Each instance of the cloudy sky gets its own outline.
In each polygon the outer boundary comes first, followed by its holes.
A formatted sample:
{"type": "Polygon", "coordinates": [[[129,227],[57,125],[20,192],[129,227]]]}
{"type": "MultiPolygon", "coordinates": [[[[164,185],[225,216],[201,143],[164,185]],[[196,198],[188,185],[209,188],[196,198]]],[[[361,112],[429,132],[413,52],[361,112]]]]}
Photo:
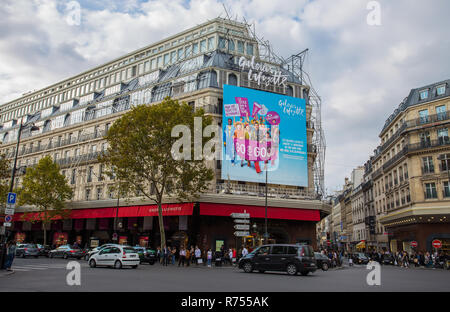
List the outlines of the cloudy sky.
{"type": "Polygon", "coordinates": [[[218,16],[225,16],[224,5],[233,17],[253,23],[259,36],[270,41],[276,53],[285,58],[306,48],[310,50],[305,68],[311,76],[313,85],[323,99],[322,116],[327,144],[325,171],[327,192],[331,193],[340,187],[353,168],[365,162],[379,143],[378,135],[386,119],[413,88],[450,78],[450,18],[450,0],[419,1],[415,0],[379,0],[381,26],[368,25],[367,17],[376,14],[375,9],[368,9],[369,0],[259,0],[247,1],[225,0],[145,0],[78,0],[81,9],[80,22],[74,24],[73,1],[63,0],[2,0],[0,12],[0,104],[13,99],[30,90],[39,89],[201,23],[218,16]]]}

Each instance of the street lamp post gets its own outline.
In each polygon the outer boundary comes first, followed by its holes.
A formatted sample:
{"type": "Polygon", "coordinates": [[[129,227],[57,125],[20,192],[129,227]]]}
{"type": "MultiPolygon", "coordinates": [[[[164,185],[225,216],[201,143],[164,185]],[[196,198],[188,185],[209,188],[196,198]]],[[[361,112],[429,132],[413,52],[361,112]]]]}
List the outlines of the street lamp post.
{"type": "MultiPolygon", "coordinates": [[[[18,130],[16,148],[13,166],[12,169],[11,180],[10,185],[9,192],[13,192],[14,182],[16,172],[17,168],[16,168],[19,149],[20,139],[22,131],[24,128],[28,127],[28,126],[27,122],[24,126],[23,121],[23,119],[22,119],[18,130]]],[[[2,244],[2,249],[0,261],[0,269],[2,269],[4,265],[6,252],[6,243],[10,234],[10,231],[5,228],[5,233],[3,239],[0,241],[4,244],[2,244]]],[[[30,131],[34,131],[39,130],[39,127],[35,126],[34,124],[30,124],[32,125],[30,131]]]]}
{"type": "Polygon", "coordinates": [[[268,234],[267,223],[267,219],[268,201],[268,170],[266,167],[266,175],[265,192],[265,230],[264,239],[264,243],[267,244],[268,234]]]}

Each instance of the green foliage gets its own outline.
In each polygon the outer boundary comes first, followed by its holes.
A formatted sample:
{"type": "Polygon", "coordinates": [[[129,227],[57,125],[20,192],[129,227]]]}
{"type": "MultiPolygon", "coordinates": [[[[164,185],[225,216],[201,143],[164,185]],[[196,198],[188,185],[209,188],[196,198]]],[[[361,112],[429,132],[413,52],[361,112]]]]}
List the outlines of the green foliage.
{"type": "MultiPolygon", "coordinates": [[[[39,161],[36,167],[28,167],[23,180],[22,187],[19,189],[18,194],[19,205],[34,205],[40,212],[39,220],[30,220],[34,222],[42,220],[43,224],[49,224],[53,218],[58,217],[66,218],[71,212],[64,209],[66,200],[72,199],[73,192],[68,184],[66,178],[60,172],[59,166],[54,162],[50,156],[46,156],[39,161]]],[[[26,213],[23,218],[26,219],[28,214],[26,213]]]]}
{"type": "Polygon", "coordinates": [[[5,207],[6,203],[7,195],[8,194],[10,185],[9,186],[10,180],[11,170],[10,168],[11,164],[9,160],[7,159],[5,154],[1,154],[3,155],[0,155],[0,205],[1,207],[5,207]]]}
{"type": "MultiPolygon", "coordinates": [[[[100,161],[110,168],[128,194],[138,194],[155,202],[158,206],[162,244],[164,244],[164,227],[162,223],[162,211],[161,206],[163,195],[166,195],[169,187],[172,194],[182,201],[191,200],[207,189],[209,181],[213,179],[213,171],[207,168],[202,160],[188,161],[173,159],[171,152],[172,146],[178,139],[171,136],[172,129],[177,125],[186,125],[191,129],[192,137],[194,132],[194,117],[202,117],[202,125],[203,129],[212,123],[212,118],[204,116],[202,109],[194,113],[191,107],[185,103],[181,104],[167,97],[160,104],[146,105],[140,105],[133,108],[114,123],[109,130],[106,136],[109,146],[105,154],[100,157],[100,161]]],[[[191,151],[194,151],[193,141],[191,143],[191,151]]]]}

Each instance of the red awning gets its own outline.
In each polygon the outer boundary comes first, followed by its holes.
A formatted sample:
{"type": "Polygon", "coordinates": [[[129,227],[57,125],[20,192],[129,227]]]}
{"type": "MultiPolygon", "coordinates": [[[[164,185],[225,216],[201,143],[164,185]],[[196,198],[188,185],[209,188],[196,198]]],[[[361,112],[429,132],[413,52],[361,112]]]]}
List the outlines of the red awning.
{"type": "MultiPolygon", "coordinates": [[[[110,207],[108,208],[100,208],[78,209],[72,210],[69,219],[81,219],[104,218],[112,218],[116,217],[117,207],[110,207]]],[[[118,213],[118,217],[133,217],[158,216],[158,210],[157,205],[143,205],[141,206],[137,206],[119,207],[118,213]]],[[[193,215],[193,203],[181,203],[179,204],[162,204],[163,216],[193,215]]],[[[25,213],[15,213],[12,221],[23,221],[38,220],[40,219],[39,212],[35,212],[33,213],[28,213],[25,219],[22,219],[25,213]]],[[[54,217],[53,220],[58,220],[62,217],[54,217]]]]}
{"type": "MultiPolygon", "coordinates": [[[[158,209],[157,205],[145,205],[139,206],[119,207],[118,217],[137,217],[154,216],[158,216],[158,209]]],[[[193,203],[181,203],[177,204],[162,204],[162,210],[163,216],[168,216],[193,215],[193,203]]]]}
{"type": "MultiPolygon", "coordinates": [[[[245,212],[250,214],[250,218],[265,218],[265,207],[263,206],[235,205],[231,204],[202,203],[200,205],[200,215],[221,216],[229,216],[233,213],[243,213],[245,212]]],[[[306,221],[320,221],[320,214],[319,210],[290,208],[268,207],[267,212],[267,217],[270,219],[301,220],[306,221]]]]}

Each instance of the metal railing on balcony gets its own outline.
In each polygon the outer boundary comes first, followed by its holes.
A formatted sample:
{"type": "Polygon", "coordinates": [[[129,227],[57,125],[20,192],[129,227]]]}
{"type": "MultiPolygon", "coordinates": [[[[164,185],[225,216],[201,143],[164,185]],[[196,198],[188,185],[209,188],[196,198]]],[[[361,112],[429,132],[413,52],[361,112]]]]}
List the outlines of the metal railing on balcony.
{"type": "Polygon", "coordinates": [[[442,112],[444,113],[440,113],[423,117],[421,117],[414,119],[406,121],[407,128],[410,128],[420,126],[441,121],[449,120],[450,118],[450,112],[442,112]]]}
{"type": "MultiPolygon", "coordinates": [[[[248,196],[263,197],[265,196],[265,186],[253,185],[238,184],[216,183],[216,193],[217,193],[248,196]]],[[[295,199],[316,199],[317,195],[315,192],[311,192],[295,189],[272,187],[268,186],[268,197],[276,198],[295,199]]]]}
{"type": "MultiPolygon", "coordinates": [[[[63,139],[60,141],[54,142],[50,142],[46,145],[42,145],[26,149],[21,149],[18,155],[21,156],[37,152],[48,150],[55,148],[62,147],[72,144],[80,143],[95,139],[104,137],[107,131],[103,130],[96,133],[85,134],[78,137],[78,138],[74,137],[67,139],[63,139]]],[[[12,155],[8,156],[10,158],[14,157],[13,153],[12,155]]]]}

